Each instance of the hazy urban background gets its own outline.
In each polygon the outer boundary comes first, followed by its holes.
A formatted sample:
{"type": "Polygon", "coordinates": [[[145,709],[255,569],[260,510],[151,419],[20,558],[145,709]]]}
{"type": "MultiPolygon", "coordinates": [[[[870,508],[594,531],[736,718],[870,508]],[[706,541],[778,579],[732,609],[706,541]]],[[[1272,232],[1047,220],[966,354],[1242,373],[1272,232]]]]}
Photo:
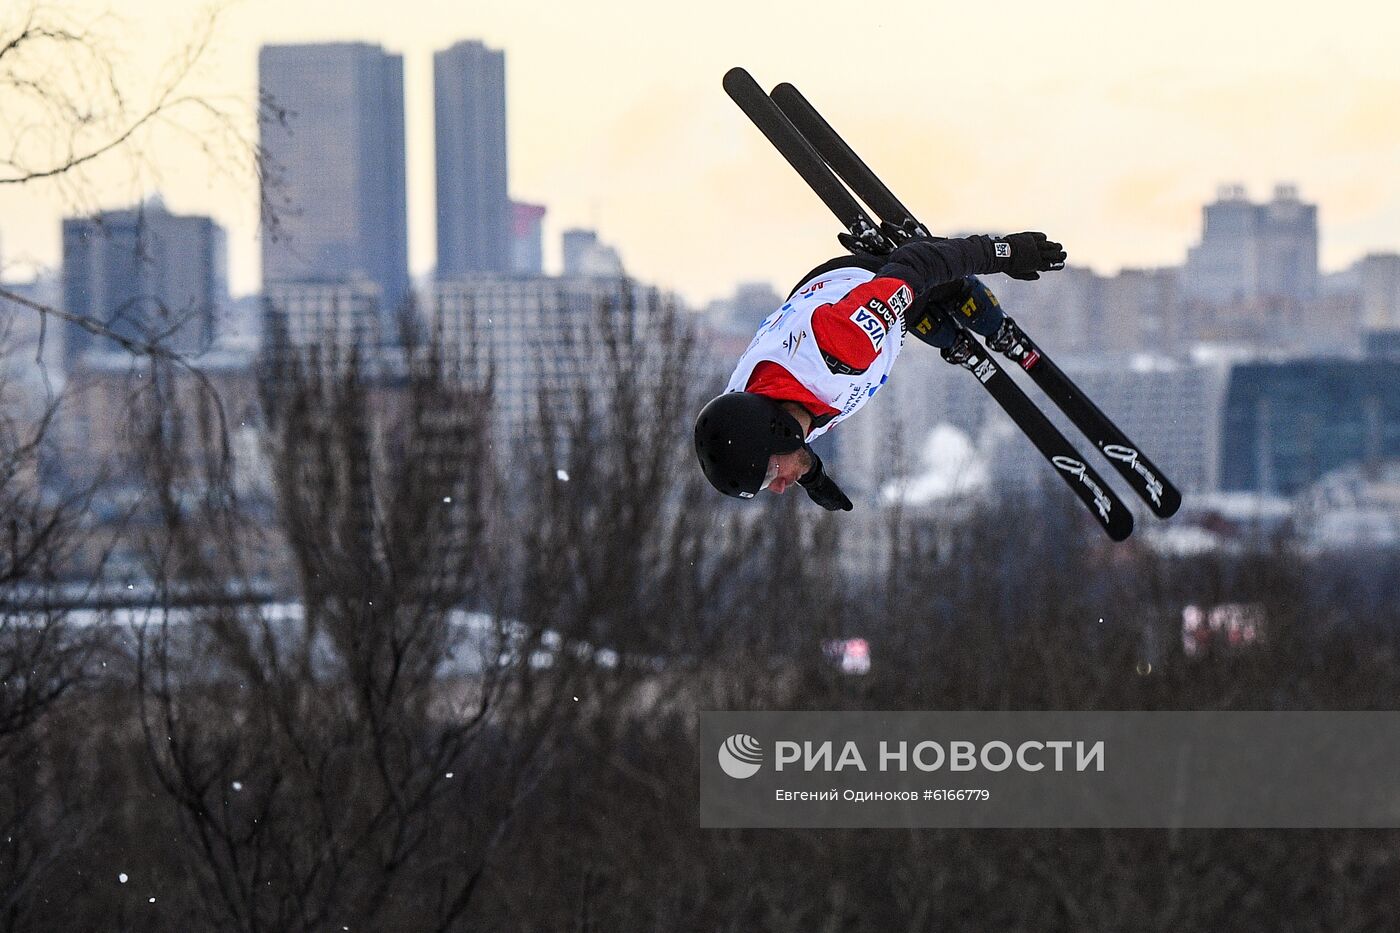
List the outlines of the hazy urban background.
{"type": "MultiPolygon", "coordinates": [[[[1068,243],[1073,265],[1036,283],[989,280],[1006,308],[1186,492],[1180,515],[1107,542],[972,378],[911,341],[887,390],[821,447],[857,510],[830,516],[796,495],[738,504],[708,490],[689,452],[691,418],[805,269],[835,255],[833,226],[718,89],[722,66],[683,76],[671,100],[636,105],[640,152],[670,130],[698,151],[714,143],[709,109],[683,130],[699,85],[740,152],[696,186],[735,191],[729,226],[691,229],[649,170],[608,192],[600,223],[578,221],[588,196],[522,197],[510,167],[569,162],[574,138],[601,164],[572,111],[553,129],[511,121],[514,95],[593,93],[603,125],[621,88],[616,57],[562,76],[509,68],[517,47],[471,29],[432,32],[430,82],[415,82],[385,28],[348,42],[324,4],[289,5],[305,41],[258,41],[254,87],[209,91],[201,64],[248,37],[246,19],[171,20],[151,97],[123,84],[129,23],[43,2],[0,15],[1,199],[0,371],[0,927],[7,929],[983,929],[1216,929],[1243,925],[1376,928],[1397,909],[1394,833],[704,833],[694,827],[696,709],[954,709],[1391,708],[1400,682],[1400,232],[1346,202],[1348,252],[1327,266],[1331,177],[1306,144],[1258,156],[1271,178],[1232,147],[1213,165],[1209,137],[1148,145],[1180,119],[1110,111],[1093,130],[1114,156],[1178,147],[1210,181],[1175,222],[1154,266],[1122,268],[1111,230],[1073,240],[1097,173],[987,187],[1022,156],[980,162],[969,136],[1046,138],[1054,115],[1081,129],[1086,116],[1059,102],[1008,136],[1025,103],[981,101],[987,116],[908,131],[929,158],[890,161],[890,181],[963,174],[988,208],[924,187],[906,199],[961,232],[1042,226],[1068,243]],[[244,213],[225,217],[169,206],[166,187],[188,192],[191,173],[244,213]],[[431,112],[431,160],[412,158],[414,114],[431,112]],[[57,255],[19,237],[47,223],[57,255]],[[432,191],[431,249],[420,230],[423,190],[432,191]]],[[[852,115],[863,94],[774,69],[764,80],[795,78],[880,171],[901,134],[852,115]]],[[[1023,57],[994,83],[1013,90],[1071,50],[1010,25],[1003,54],[1023,57]]],[[[763,41],[743,35],[698,56],[759,64],[763,41]]],[[[1358,165],[1387,151],[1389,136],[1350,127],[1358,165]]],[[[1069,63],[1048,86],[1089,108],[1069,63]]],[[[564,15],[539,22],[540,44],[569,43],[564,15]]],[[[1348,112],[1358,121],[1383,94],[1363,81],[1348,112]]],[[[922,100],[906,83],[875,110],[922,100]]],[[[1182,21],[1163,35],[1189,45],[1182,21]]]]}
{"type": "MultiPolygon", "coordinates": [[[[494,373],[496,414],[506,437],[522,432],[541,389],[588,371],[558,340],[561,324],[627,276],[626,249],[581,226],[561,232],[559,274],[545,274],[547,206],[510,197],[506,51],[466,38],[433,54],[436,264],[430,276],[409,276],[403,58],[373,42],[266,45],[258,55],[262,181],[261,290],[230,295],[227,232],[214,217],[173,213],[154,191],[141,203],[62,220],[62,264],[6,287],[138,339],[155,334],[248,397],[257,357],[274,321],[293,345],[357,346],[372,354],[394,354],[397,312],[407,307],[462,355],[472,333],[491,349],[471,362],[494,373]]],[[[991,282],[1006,306],[1188,494],[1186,512],[1168,527],[1144,529],[1151,547],[1222,547],[1245,526],[1295,524],[1312,545],[1400,544],[1400,498],[1394,464],[1400,441],[1400,254],[1380,245],[1334,273],[1318,266],[1327,212],[1294,183],[1283,179],[1266,192],[1224,182],[1181,236],[1182,264],[1099,273],[1079,264],[1037,283],[991,282]]],[[[1036,483],[1044,471],[1034,452],[971,381],[916,345],[906,357],[890,390],[824,448],[869,521],[894,500],[917,506],[1036,483]]],[[[116,399],[129,379],[130,354],[74,323],[46,324],[34,313],[16,313],[9,336],[18,350],[43,342],[42,367],[24,366],[15,383],[33,409],[57,387],[116,399]]],[[[735,283],[728,297],[689,306],[663,282],[630,281],[677,309],[708,352],[698,385],[716,391],[760,320],[779,304],[804,267],[793,267],[785,283],[735,283]]],[[[45,465],[45,483],[83,481],[123,445],[120,419],[73,414],[53,425],[94,456],[45,465]]],[[[248,437],[232,467],[241,489],[266,487],[267,469],[257,453],[258,417],[247,412],[236,427],[248,437]]],[[[765,153],[749,170],[781,178],[787,168],[765,153]]],[[[670,434],[684,433],[686,413],[667,413],[670,434]]]]}

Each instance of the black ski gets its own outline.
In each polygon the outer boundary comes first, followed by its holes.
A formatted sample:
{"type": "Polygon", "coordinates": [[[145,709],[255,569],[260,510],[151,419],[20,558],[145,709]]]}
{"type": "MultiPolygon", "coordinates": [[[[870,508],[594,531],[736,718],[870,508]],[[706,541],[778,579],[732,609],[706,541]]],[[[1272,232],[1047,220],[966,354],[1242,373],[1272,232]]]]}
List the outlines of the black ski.
{"type": "Polygon", "coordinates": [[[1095,446],[1158,517],[1167,518],[1176,513],[1181,504],[1181,494],[1156,465],[1078,387],[1058,366],[1019,326],[1010,316],[1006,316],[1002,326],[987,342],[989,347],[1017,363],[1095,446]]]}
{"type": "MultiPolygon", "coordinates": [[[[987,341],[989,347],[1017,363],[1101,453],[1157,516],[1165,519],[1176,513],[1181,503],[1181,494],[1147,456],[1103,413],[1026,333],[1008,315],[1001,329],[987,341]]],[[[793,85],[784,82],[773,90],[772,97],[788,120],[819,154],[884,223],[883,231],[894,237],[928,237],[932,234],[924,227],[793,85]]]]}
{"type": "Polygon", "coordinates": [[[975,340],[968,329],[960,328],[953,346],[941,353],[944,360],[967,369],[975,376],[1095,516],[1113,541],[1122,541],[1130,535],[1134,526],[1132,514],[1098,473],[1084,460],[1073,446],[1017,384],[975,340]]]}
{"type": "Polygon", "coordinates": [[[829,208],[846,229],[846,233],[862,246],[872,252],[888,252],[890,246],[865,211],[841,182],[836,178],[818,153],[792,126],[746,70],[736,67],[728,71],[723,78],[723,86],[728,94],[829,208]]]}
{"type": "MultiPolygon", "coordinates": [[[[1114,541],[1124,540],[1133,530],[1132,514],[1102,478],[1089,466],[1065,437],[987,352],[961,326],[954,346],[942,354],[945,360],[968,369],[1048,460],[1114,541]]],[[[735,67],[724,76],[724,89],[846,227],[846,235],[873,253],[889,252],[895,244],[888,231],[881,231],[808,141],[744,69],[735,67]]]]}

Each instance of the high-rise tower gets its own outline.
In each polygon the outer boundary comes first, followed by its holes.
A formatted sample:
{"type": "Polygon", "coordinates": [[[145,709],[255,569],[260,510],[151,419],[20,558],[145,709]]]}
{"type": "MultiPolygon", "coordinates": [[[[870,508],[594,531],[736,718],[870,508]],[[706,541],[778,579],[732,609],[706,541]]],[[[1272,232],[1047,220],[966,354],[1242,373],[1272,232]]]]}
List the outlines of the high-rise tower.
{"type": "Polygon", "coordinates": [[[1187,295],[1211,302],[1227,303],[1260,299],[1285,299],[1302,302],[1316,297],[1318,289],[1318,243],[1317,206],[1300,201],[1294,185],[1276,185],[1273,200],[1263,205],[1250,202],[1242,185],[1223,185],[1216,201],[1204,208],[1204,227],[1201,243],[1189,250],[1182,282],[1187,295]]]}
{"type": "Polygon", "coordinates": [[[260,125],[261,141],[267,156],[267,195],[276,216],[263,219],[263,285],[298,283],[371,283],[379,289],[383,312],[391,313],[408,294],[403,58],[366,43],[329,43],[323,44],[263,46],[259,58],[259,89],[280,117],[264,115],[260,125]]]}
{"type": "Polygon", "coordinates": [[[437,209],[437,278],[450,279],[477,272],[506,273],[511,269],[512,218],[507,191],[507,149],[504,51],[490,49],[479,41],[463,41],[434,54],[437,209]]]}

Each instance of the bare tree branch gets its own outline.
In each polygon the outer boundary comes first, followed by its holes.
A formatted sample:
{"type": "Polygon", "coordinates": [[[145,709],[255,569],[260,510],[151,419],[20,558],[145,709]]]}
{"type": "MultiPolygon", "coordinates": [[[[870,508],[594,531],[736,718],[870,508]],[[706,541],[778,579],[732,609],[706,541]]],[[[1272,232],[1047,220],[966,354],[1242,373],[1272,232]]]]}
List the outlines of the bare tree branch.
{"type": "Polygon", "coordinates": [[[219,23],[221,7],[210,6],[192,40],[167,63],[167,74],[144,107],[130,116],[123,81],[102,35],[89,27],[57,25],[58,13],[35,4],[30,8],[27,19],[0,47],[0,92],[8,97],[7,115],[0,127],[10,130],[9,155],[0,161],[10,172],[0,175],[0,185],[21,185],[72,173],[109,154],[127,147],[141,131],[157,120],[179,126],[179,111],[193,109],[213,119],[213,125],[241,148],[246,143],[231,114],[201,95],[184,91],[206,57],[219,23]],[[54,72],[46,63],[54,59],[68,62],[71,73],[67,78],[54,72]],[[104,89],[105,96],[94,97],[94,89],[104,89]]]}

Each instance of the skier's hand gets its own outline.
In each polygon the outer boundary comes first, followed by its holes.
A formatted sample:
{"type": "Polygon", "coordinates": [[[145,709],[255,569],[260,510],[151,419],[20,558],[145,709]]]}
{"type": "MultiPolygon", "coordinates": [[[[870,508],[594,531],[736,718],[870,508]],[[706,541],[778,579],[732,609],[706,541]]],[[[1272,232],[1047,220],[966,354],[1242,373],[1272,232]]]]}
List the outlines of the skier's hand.
{"type": "Polygon", "coordinates": [[[798,480],[813,501],[828,511],[851,511],[853,507],[850,500],[833,480],[824,473],[821,459],[808,447],[807,449],[814,463],[811,469],[798,480]]]}
{"type": "Polygon", "coordinates": [[[1024,232],[993,238],[993,243],[999,271],[1019,280],[1037,280],[1040,272],[1061,270],[1065,267],[1066,253],[1060,243],[1049,240],[1043,232],[1024,232]]]}
{"type": "Polygon", "coordinates": [[[838,233],[837,238],[842,247],[854,255],[864,257],[880,257],[888,255],[889,251],[888,244],[881,242],[869,242],[860,240],[849,233],[838,233]]]}

